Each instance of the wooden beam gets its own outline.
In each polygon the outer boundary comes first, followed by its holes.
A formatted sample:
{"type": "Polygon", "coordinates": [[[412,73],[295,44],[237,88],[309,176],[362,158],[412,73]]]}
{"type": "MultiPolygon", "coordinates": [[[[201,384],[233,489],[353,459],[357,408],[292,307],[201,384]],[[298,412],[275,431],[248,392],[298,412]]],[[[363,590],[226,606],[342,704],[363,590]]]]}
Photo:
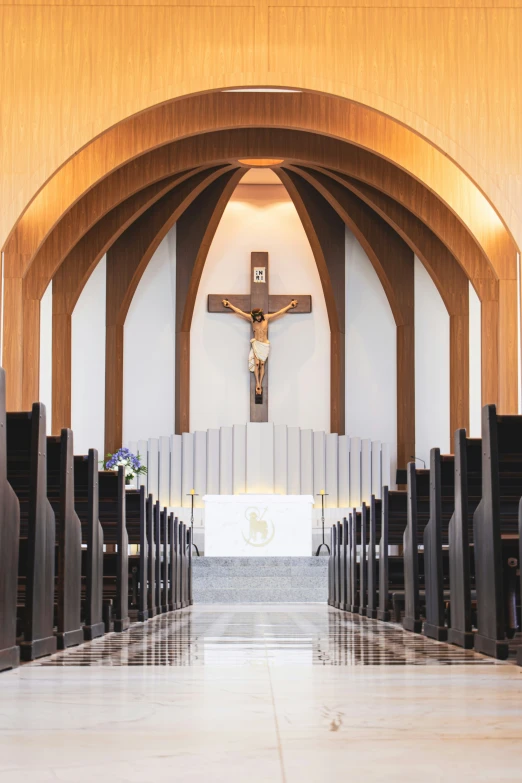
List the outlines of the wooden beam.
{"type": "Polygon", "coordinates": [[[368,185],[352,178],[343,178],[342,183],[329,172],[301,167],[295,167],[306,177],[328,198],[336,199],[334,193],[339,191],[334,183],[344,186],[362,200],[393,228],[424,264],[445,303],[450,319],[450,443],[453,444],[455,430],[461,428],[469,430],[469,281],[458,261],[432,231],[418,218],[400,204],[383,193],[368,185]]]}
{"type": "Polygon", "coordinates": [[[281,168],[277,171],[292,200],[305,230],[315,258],[325,298],[330,326],[331,341],[330,358],[330,431],[341,435],[345,434],[345,239],[345,230],[343,222],[323,198],[301,178],[293,173],[281,168]]]}
{"type": "Polygon", "coordinates": [[[175,430],[177,434],[190,431],[190,330],[199,284],[210,246],[226,206],[236,186],[244,173],[243,168],[234,172],[225,174],[214,186],[198,197],[178,222],[176,233],[176,347],[175,370],[175,430]]]}
{"type": "Polygon", "coordinates": [[[344,224],[348,225],[366,252],[379,277],[388,299],[397,327],[397,466],[404,469],[415,449],[415,365],[414,342],[414,258],[413,253],[400,236],[366,204],[345,188],[334,182],[329,183],[329,187],[319,183],[318,179],[304,172],[291,168],[286,173],[294,178],[302,178],[308,187],[316,190],[331,206],[343,222],[343,266],[344,262],[344,224]]]}
{"type": "Polygon", "coordinates": [[[135,291],[148,264],[165,235],[207,188],[213,192],[220,180],[228,181],[235,170],[228,168],[224,174],[222,169],[215,170],[210,174],[201,173],[183,183],[166,195],[137,220],[121,235],[107,252],[106,321],[105,423],[105,450],[110,453],[122,445],[123,407],[123,335],[126,316],[135,291]]]}

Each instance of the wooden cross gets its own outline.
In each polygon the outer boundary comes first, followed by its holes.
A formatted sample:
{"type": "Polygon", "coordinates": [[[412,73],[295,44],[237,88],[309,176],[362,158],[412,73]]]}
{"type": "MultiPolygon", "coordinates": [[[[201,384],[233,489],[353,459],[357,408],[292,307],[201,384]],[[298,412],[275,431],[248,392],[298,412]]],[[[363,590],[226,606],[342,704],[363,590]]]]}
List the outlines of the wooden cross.
{"type": "MultiPolygon", "coordinates": [[[[269,290],[269,261],[267,252],[251,252],[251,290],[250,294],[239,295],[233,294],[209,294],[208,299],[208,312],[217,313],[232,314],[231,310],[224,307],[222,300],[227,299],[234,305],[248,314],[253,308],[260,308],[266,313],[276,312],[290,303],[292,299],[298,299],[298,305],[288,313],[311,313],[311,295],[270,295],[269,290]]],[[[267,372],[270,362],[270,357],[266,363],[263,387],[262,403],[256,402],[254,373],[251,373],[251,381],[250,390],[251,394],[250,411],[250,422],[268,422],[268,379],[267,372]]]]}

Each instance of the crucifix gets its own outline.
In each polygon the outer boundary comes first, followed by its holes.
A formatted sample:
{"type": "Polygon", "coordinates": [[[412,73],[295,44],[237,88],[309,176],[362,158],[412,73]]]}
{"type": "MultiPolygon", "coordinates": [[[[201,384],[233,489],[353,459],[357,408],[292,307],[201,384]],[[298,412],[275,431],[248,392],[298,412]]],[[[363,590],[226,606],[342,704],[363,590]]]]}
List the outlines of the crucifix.
{"type": "Polygon", "coordinates": [[[211,294],[208,298],[208,313],[234,313],[248,320],[252,325],[254,336],[251,340],[251,347],[249,357],[249,368],[251,372],[251,391],[250,418],[251,422],[268,422],[268,396],[266,366],[270,345],[268,339],[268,324],[272,318],[289,313],[311,313],[311,295],[288,296],[284,295],[270,295],[269,290],[269,265],[267,252],[251,252],[251,294],[239,295],[211,294]]]}

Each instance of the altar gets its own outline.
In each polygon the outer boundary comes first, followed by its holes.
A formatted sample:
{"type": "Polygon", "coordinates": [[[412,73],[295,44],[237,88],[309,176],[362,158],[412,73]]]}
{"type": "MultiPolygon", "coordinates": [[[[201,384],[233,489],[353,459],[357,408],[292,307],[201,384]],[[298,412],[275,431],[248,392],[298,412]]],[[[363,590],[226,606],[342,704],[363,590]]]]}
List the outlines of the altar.
{"type": "Polygon", "coordinates": [[[314,501],[312,495],[248,494],[250,495],[205,495],[203,499],[205,506],[205,556],[210,557],[230,556],[235,557],[255,557],[312,556],[312,509],[314,501]]]}

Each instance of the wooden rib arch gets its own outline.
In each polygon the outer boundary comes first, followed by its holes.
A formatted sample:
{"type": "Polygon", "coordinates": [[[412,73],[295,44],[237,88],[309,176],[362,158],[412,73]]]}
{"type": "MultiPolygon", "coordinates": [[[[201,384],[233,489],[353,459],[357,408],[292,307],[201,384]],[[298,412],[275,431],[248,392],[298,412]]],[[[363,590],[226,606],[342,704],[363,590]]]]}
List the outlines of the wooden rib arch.
{"type": "MultiPolygon", "coordinates": [[[[112,170],[150,150],[185,136],[238,127],[281,127],[303,130],[349,142],[394,162],[439,196],[471,230],[496,268],[500,269],[507,257],[512,266],[515,262],[516,247],[509,233],[485,196],[452,160],[428,141],[402,124],[371,108],[337,96],[303,91],[291,94],[214,92],[184,97],[156,106],[122,121],[89,143],[61,166],[32,200],[18,221],[4,246],[10,275],[24,276],[23,267],[32,257],[39,245],[61,216],[85,193],[112,170]]],[[[263,157],[248,152],[241,156],[263,157]]]]}
{"type": "Polygon", "coordinates": [[[222,173],[232,167],[216,167],[197,171],[189,177],[173,178],[168,186],[158,189],[153,185],[135,194],[108,213],[85,234],[67,256],[53,278],[53,304],[52,397],[52,427],[54,433],[59,433],[62,427],[71,427],[71,318],[76,303],[91,274],[103,256],[129,226],[165,195],[175,189],[177,194],[174,200],[188,204],[222,173]]]}
{"type": "Polygon", "coordinates": [[[295,167],[296,171],[316,188],[333,206],[344,214],[354,217],[354,199],[348,193],[356,195],[358,201],[364,203],[391,226],[419,258],[431,276],[445,304],[450,320],[450,443],[455,429],[462,428],[469,429],[469,294],[468,279],[454,257],[433,233],[415,216],[399,204],[378,191],[354,180],[347,190],[336,180],[317,170],[295,167]]]}
{"type": "MultiPolygon", "coordinates": [[[[314,214],[314,204],[318,198],[330,204],[344,224],[348,225],[366,252],[384,288],[396,323],[397,337],[397,463],[400,467],[405,467],[415,449],[415,376],[414,353],[414,266],[413,253],[403,240],[379,217],[352,195],[349,209],[342,207],[337,203],[324,198],[322,193],[296,171],[288,169],[279,172],[300,213],[300,200],[309,213],[314,214]]],[[[341,291],[344,297],[344,284],[341,291]]]]}
{"type": "Polygon", "coordinates": [[[320,278],[328,314],[330,329],[330,432],[345,435],[345,246],[345,233],[344,224],[324,199],[318,197],[311,199],[294,181],[291,175],[283,169],[277,168],[277,173],[291,198],[301,221],[314,255],[320,278]]]}
{"type": "MultiPolygon", "coordinates": [[[[206,188],[198,191],[192,189],[183,199],[183,194],[176,192],[165,197],[134,223],[118,239],[107,253],[106,320],[105,422],[105,449],[110,452],[122,446],[123,426],[123,373],[124,325],[130,304],[143,273],[162,240],[188,209],[203,196],[211,201],[219,202],[223,194],[228,193],[230,182],[240,178],[242,172],[230,170],[213,176],[206,188]]],[[[183,268],[183,258],[177,259],[176,270],[183,268]]]]}

